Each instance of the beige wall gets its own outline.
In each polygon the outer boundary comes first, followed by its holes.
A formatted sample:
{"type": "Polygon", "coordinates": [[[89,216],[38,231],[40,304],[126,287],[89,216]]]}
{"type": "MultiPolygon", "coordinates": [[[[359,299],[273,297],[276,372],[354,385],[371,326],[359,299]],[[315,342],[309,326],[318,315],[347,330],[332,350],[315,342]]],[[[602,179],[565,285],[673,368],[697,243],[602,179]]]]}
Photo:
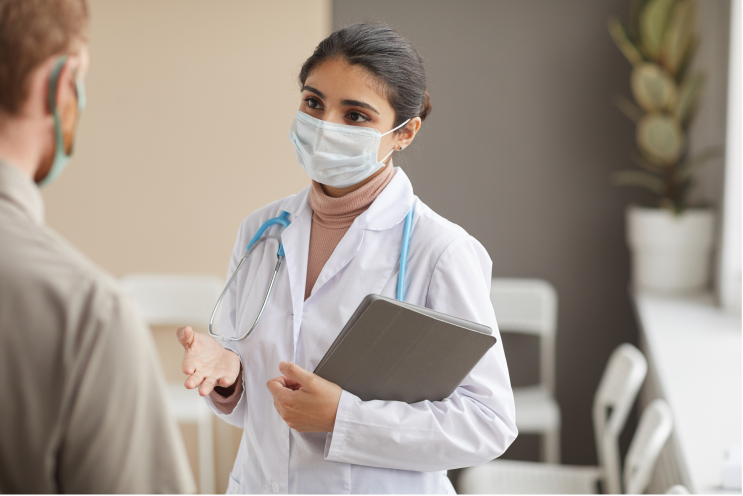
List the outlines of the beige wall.
{"type": "MultiPolygon", "coordinates": [[[[43,191],[49,224],[116,277],[131,272],[211,273],[223,278],[241,220],[260,206],[303,189],[310,182],[297,164],[287,133],[300,99],[296,79],[301,64],[330,29],[330,0],[298,0],[277,2],[224,0],[214,3],[191,0],[129,0],[122,2],[91,0],[91,67],[87,81],[88,104],[80,126],[75,156],[64,176],[43,191]]],[[[215,427],[217,491],[224,493],[241,432],[219,421],[215,427]]],[[[153,329],[168,380],[182,381],[179,364],[181,353],[171,328],[153,329]]],[[[193,428],[182,428],[192,464],[196,466],[196,436],[193,428]]]]}
{"type": "Polygon", "coordinates": [[[88,104],[80,126],[75,157],[65,174],[55,184],[44,190],[48,222],[99,264],[116,275],[137,271],[213,273],[223,278],[241,219],[268,202],[296,192],[310,183],[296,161],[287,133],[300,99],[295,78],[303,61],[330,29],[330,0],[266,2],[258,1],[129,0],[125,2],[92,0],[91,67],[87,83],[88,104]]]}

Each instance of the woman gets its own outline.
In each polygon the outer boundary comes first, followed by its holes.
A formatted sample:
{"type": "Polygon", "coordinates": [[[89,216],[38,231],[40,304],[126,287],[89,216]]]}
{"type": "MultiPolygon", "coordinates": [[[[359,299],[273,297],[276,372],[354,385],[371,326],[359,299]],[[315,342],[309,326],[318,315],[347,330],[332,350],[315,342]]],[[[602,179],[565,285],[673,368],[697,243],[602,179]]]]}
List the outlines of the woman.
{"type": "Polygon", "coordinates": [[[284,230],[272,226],[267,240],[256,245],[225,296],[220,331],[226,336],[241,336],[251,328],[276,265],[279,232],[286,256],[260,321],[248,338],[222,346],[217,340],[186,327],[177,331],[185,350],[183,365],[187,388],[198,388],[215,412],[226,421],[245,430],[227,492],[312,493],[453,493],[445,470],[481,464],[501,455],[515,438],[513,397],[500,338],[452,395],[444,401],[411,404],[383,401],[364,401],[311,373],[363,298],[372,293],[395,297],[404,223],[412,207],[414,213],[405,289],[405,301],[489,326],[499,338],[489,294],[492,263],[484,248],[462,229],[437,215],[415,196],[405,172],[392,166],[392,153],[409,147],[431,109],[421,59],[407,40],[383,24],[357,24],[338,31],[322,41],[300,70],[301,102],[290,133],[301,166],[313,180],[311,186],[296,195],[272,203],[251,214],[241,225],[229,269],[232,275],[255,231],[267,220],[287,212],[291,224],[284,230]]]}

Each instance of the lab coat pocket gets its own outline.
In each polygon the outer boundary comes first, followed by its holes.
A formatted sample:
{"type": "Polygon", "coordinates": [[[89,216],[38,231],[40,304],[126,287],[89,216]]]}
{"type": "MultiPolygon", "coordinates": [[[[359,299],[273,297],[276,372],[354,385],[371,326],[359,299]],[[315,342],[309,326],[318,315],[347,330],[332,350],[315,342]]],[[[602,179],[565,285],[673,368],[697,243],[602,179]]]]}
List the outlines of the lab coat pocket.
{"type": "Polygon", "coordinates": [[[233,473],[230,473],[228,487],[226,493],[229,494],[240,494],[242,493],[241,489],[241,485],[233,475],[233,473]]]}

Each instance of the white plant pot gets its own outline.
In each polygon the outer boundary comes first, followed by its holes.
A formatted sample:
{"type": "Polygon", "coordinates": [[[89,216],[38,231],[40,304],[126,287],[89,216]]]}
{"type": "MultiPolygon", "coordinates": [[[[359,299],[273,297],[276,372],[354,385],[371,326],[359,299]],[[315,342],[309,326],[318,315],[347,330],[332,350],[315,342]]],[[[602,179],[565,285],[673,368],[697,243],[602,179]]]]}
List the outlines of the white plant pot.
{"type": "Polygon", "coordinates": [[[706,289],[709,279],[713,243],[714,215],[712,209],[693,209],[684,211],[680,216],[663,209],[629,206],[626,212],[627,230],[627,241],[632,253],[632,277],[635,288],[666,292],[692,292],[706,289]]]}

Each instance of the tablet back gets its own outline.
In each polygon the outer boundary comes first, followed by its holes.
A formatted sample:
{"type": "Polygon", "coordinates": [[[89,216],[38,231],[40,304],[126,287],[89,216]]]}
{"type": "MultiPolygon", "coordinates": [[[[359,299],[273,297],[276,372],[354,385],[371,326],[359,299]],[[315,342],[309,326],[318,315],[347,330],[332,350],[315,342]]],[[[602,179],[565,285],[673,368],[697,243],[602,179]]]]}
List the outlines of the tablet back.
{"type": "Polygon", "coordinates": [[[379,295],[368,295],[359,306],[317,367],[314,372],[365,401],[372,400],[400,401],[414,403],[425,400],[440,401],[452,394],[496,340],[488,327],[379,295]]]}

